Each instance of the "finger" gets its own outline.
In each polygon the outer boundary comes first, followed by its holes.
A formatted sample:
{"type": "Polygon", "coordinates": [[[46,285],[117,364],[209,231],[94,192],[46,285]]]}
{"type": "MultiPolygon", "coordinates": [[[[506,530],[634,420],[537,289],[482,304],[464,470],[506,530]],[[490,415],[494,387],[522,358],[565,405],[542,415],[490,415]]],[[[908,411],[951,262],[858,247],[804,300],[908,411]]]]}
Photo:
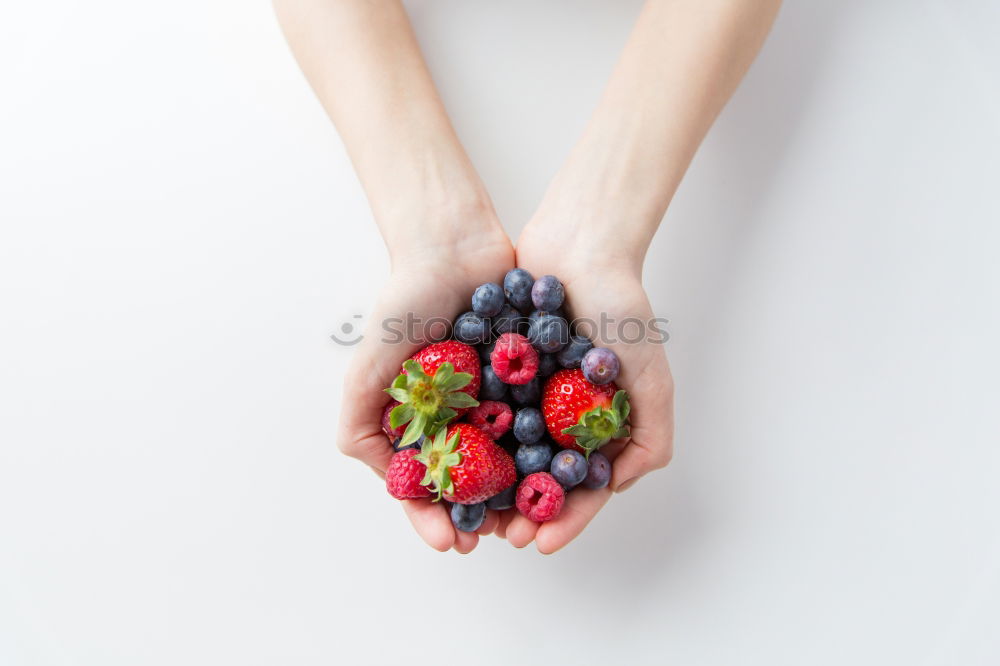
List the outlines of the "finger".
{"type": "Polygon", "coordinates": [[[487,536],[494,533],[499,523],[499,515],[497,511],[491,510],[487,510],[486,515],[482,524],[475,532],[481,536],[487,536]]]}
{"type": "Polygon", "coordinates": [[[535,540],[538,551],[544,554],[551,554],[562,548],[578,536],[610,498],[612,494],[609,488],[594,490],[575,488],[567,497],[563,508],[555,519],[541,524],[538,528],[535,540]]]}
{"type": "Polygon", "coordinates": [[[538,524],[517,512],[512,519],[506,529],[506,538],[515,548],[522,548],[531,543],[534,539],[539,526],[538,524]]]}
{"type": "Polygon", "coordinates": [[[662,370],[655,370],[657,364],[650,365],[654,371],[641,373],[629,395],[632,405],[630,441],[613,461],[611,487],[618,493],[626,490],[647,473],[664,467],[670,462],[673,451],[673,384],[665,357],[661,357],[662,370]]]}
{"type": "Polygon", "coordinates": [[[473,551],[478,544],[479,540],[479,535],[474,532],[465,532],[456,530],[455,532],[456,536],[453,548],[461,554],[467,554],[473,551]]]}
{"type": "Polygon", "coordinates": [[[511,521],[518,512],[514,509],[510,509],[500,512],[498,524],[495,533],[499,538],[506,539],[507,528],[511,521]]]}
{"type": "Polygon", "coordinates": [[[374,433],[352,436],[346,446],[338,439],[338,445],[343,453],[361,461],[370,467],[379,477],[383,478],[390,461],[395,452],[386,436],[379,427],[378,431],[374,433]]]}
{"type": "Polygon", "coordinates": [[[612,477],[610,485],[616,492],[623,492],[636,483],[641,477],[650,472],[664,467],[669,463],[672,456],[672,439],[668,433],[658,432],[649,436],[646,431],[636,427],[633,431],[633,437],[618,456],[614,460],[612,466],[612,477]],[[654,446],[649,446],[645,442],[651,441],[646,437],[653,437],[654,446]]]}
{"type": "Polygon", "coordinates": [[[394,452],[388,439],[381,428],[382,414],[390,399],[383,389],[390,385],[399,372],[402,361],[407,357],[409,349],[402,345],[396,347],[379,343],[377,331],[366,331],[365,339],[355,352],[344,378],[337,444],[343,453],[358,459],[379,471],[385,471],[394,452]]]}
{"type": "Polygon", "coordinates": [[[402,505],[416,532],[427,544],[436,550],[443,552],[448,550],[455,544],[456,534],[447,511],[442,503],[435,503],[428,499],[402,500],[402,505]]]}

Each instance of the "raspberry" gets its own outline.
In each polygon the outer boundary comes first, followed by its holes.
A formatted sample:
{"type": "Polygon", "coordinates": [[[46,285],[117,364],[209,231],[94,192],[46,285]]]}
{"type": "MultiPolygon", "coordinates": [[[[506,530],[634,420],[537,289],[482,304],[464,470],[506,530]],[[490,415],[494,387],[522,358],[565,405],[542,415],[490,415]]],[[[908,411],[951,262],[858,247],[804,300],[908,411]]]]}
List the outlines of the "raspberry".
{"type": "Polygon", "coordinates": [[[526,337],[516,333],[505,333],[500,336],[490,356],[491,360],[491,366],[498,377],[507,384],[524,385],[531,381],[536,375],[539,363],[538,354],[526,337]]]}
{"type": "Polygon", "coordinates": [[[386,474],[386,488],[390,495],[397,499],[416,499],[430,496],[431,492],[428,488],[419,484],[426,474],[426,466],[413,458],[421,452],[415,449],[407,449],[392,455],[386,474]]]}
{"type": "Polygon", "coordinates": [[[467,414],[467,421],[487,434],[491,439],[496,440],[509,430],[513,421],[513,414],[511,409],[506,403],[495,401],[483,401],[478,406],[471,409],[467,414]]]}
{"type": "Polygon", "coordinates": [[[516,496],[516,505],[519,512],[531,520],[537,522],[543,522],[551,520],[558,516],[564,503],[565,493],[562,487],[548,472],[538,472],[525,477],[518,488],[516,496]]]}
{"type": "Polygon", "coordinates": [[[382,415],[381,424],[383,431],[391,441],[402,437],[407,425],[403,423],[400,427],[393,429],[390,424],[390,413],[393,408],[400,404],[399,402],[392,400],[385,408],[382,415]]]}

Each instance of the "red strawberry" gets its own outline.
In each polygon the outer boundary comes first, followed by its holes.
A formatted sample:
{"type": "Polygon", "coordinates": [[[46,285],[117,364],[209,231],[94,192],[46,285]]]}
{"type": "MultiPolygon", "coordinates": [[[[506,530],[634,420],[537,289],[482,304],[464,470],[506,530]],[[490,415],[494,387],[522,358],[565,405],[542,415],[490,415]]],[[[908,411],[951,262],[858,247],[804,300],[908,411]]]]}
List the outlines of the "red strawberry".
{"type": "Polygon", "coordinates": [[[416,441],[422,435],[431,435],[471,407],[478,405],[477,397],[481,380],[481,368],[477,352],[472,346],[453,340],[428,345],[404,363],[402,372],[386,390],[392,398],[400,403],[390,411],[389,428],[396,429],[407,423],[400,445],[405,446],[416,441]]]}
{"type": "Polygon", "coordinates": [[[430,488],[431,492],[450,501],[461,504],[477,504],[495,495],[516,482],[516,472],[513,459],[482,431],[469,424],[459,423],[439,431],[433,441],[426,440],[422,452],[414,458],[426,466],[426,474],[422,483],[430,488]]]}
{"type": "Polygon", "coordinates": [[[386,486],[390,495],[397,499],[416,499],[430,496],[430,490],[420,484],[426,473],[426,467],[414,458],[420,452],[415,449],[408,449],[394,454],[386,472],[386,486]]]}
{"type": "Polygon", "coordinates": [[[482,401],[480,405],[469,410],[467,419],[470,424],[480,429],[492,439],[497,440],[510,429],[513,421],[513,414],[509,405],[503,402],[493,401],[482,401]]]}
{"type": "Polygon", "coordinates": [[[565,369],[557,372],[545,383],[542,399],[542,411],[548,431],[554,440],[564,448],[574,448],[588,455],[612,439],[627,437],[629,433],[626,424],[630,409],[626,391],[618,390],[614,383],[596,385],[586,380],[581,369],[565,369]]]}

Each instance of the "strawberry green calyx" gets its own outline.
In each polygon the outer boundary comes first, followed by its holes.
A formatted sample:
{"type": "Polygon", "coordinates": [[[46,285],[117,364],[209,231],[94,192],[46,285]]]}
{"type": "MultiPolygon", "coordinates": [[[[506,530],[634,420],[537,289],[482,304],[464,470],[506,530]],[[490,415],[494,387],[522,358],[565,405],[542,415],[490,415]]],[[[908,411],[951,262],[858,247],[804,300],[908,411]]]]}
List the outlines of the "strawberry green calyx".
{"type": "Polygon", "coordinates": [[[450,473],[451,468],[462,463],[462,454],[457,451],[460,440],[460,433],[456,432],[449,439],[445,428],[441,428],[433,439],[429,438],[425,439],[420,453],[413,458],[424,464],[427,470],[420,484],[431,489],[432,495],[436,495],[434,501],[440,500],[443,494],[452,494],[454,489],[450,473]]]}
{"type": "Polygon", "coordinates": [[[619,390],[614,394],[610,408],[599,406],[580,415],[578,423],[561,431],[563,433],[574,437],[577,445],[583,449],[588,460],[591,452],[597,449],[613,439],[628,437],[629,433],[627,422],[630,410],[627,392],[623,390],[619,390]]]}
{"type": "Polygon", "coordinates": [[[479,404],[477,400],[460,390],[473,381],[470,373],[456,373],[452,364],[448,362],[442,363],[433,376],[427,375],[419,363],[411,359],[402,364],[405,372],[397,376],[390,387],[384,390],[399,403],[390,413],[390,425],[393,429],[408,423],[399,446],[405,446],[418,440],[421,435],[431,436],[457,416],[456,408],[474,407],[479,404]]]}

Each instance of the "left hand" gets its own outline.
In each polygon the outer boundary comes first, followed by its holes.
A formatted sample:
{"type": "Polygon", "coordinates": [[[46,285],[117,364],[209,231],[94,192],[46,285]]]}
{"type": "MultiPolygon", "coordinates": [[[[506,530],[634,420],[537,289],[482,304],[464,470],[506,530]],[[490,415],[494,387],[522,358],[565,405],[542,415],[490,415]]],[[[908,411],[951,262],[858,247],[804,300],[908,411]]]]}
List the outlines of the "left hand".
{"type": "Polygon", "coordinates": [[[599,245],[598,234],[591,235],[578,225],[564,228],[554,219],[537,215],[523,232],[516,248],[518,266],[527,270],[536,278],[546,274],[556,275],[564,284],[567,296],[566,309],[569,320],[587,318],[599,324],[603,312],[610,322],[606,340],[598,330],[592,336],[595,345],[611,348],[621,360],[621,372],[615,384],[628,391],[631,405],[630,436],[627,441],[612,441],[600,450],[614,462],[610,486],[597,490],[578,488],[569,493],[560,515],[552,521],[538,524],[517,513],[516,509],[509,510],[501,517],[498,534],[505,537],[516,547],[524,547],[534,540],[540,553],[552,553],[566,545],[578,535],[611,497],[613,491],[622,492],[632,486],[640,477],[669,463],[673,450],[673,381],[662,341],[657,339],[657,332],[646,327],[654,315],[641,281],[641,257],[637,260],[599,245]],[[624,319],[640,320],[644,326],[640,332],[635,324],[621,325],[624,319]]]}

